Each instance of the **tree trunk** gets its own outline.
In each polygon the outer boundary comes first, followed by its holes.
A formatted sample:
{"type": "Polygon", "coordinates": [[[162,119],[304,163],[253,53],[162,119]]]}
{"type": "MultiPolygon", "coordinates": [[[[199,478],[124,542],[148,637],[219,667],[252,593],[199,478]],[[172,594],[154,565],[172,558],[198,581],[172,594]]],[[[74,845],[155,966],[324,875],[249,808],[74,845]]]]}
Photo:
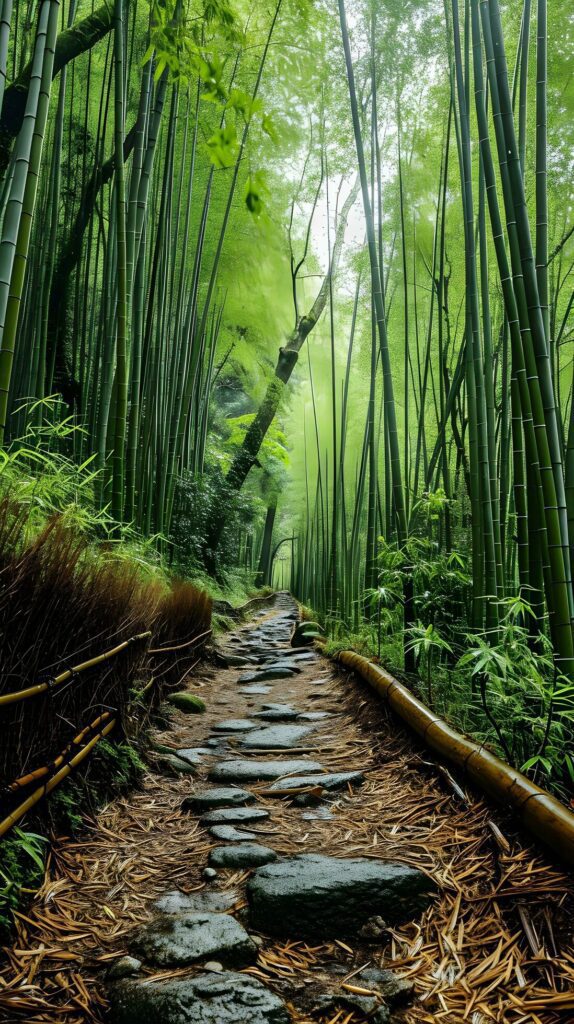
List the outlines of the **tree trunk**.
{"type": "MultiPolygon", "coordinates": [[[[52,78],[56,76],[63,67],[78,56],[90,49],[111,30],[113,23],[113,5],[104,4],[73,27],[58,34],[53,61],[52,78]]],[[[9,162],[12,143],[19,132],[24,118],[33,62],[29,61],[16,80],[5,89],[0,119],[0,177],[4,175],[9,162]]]]}
{"type": "MultiPolygon", "coordinates": [[[[310,311],[299,319],[286,344],[281,348],[273,377],[268,386],[262,402],[248,430],[241,446],[235,455],[225,481],[227,488],[233,491],[239,491],[243,485],[251,468],[257,463],[258,455],[268,430],[279,408],[286,387],[298,359],[299,353],[308,336],[315,326],[324,310],[329,293],[330,278],[335,276],[341,255],[348,216],[358,194],[360,182],[357,178],[343,206],[338,224],[329,268],[310,311]]],[[[212,572],[215,566],[215,552],[225,524],[225,508],[222,500],[220,515],[213,521],[211,530],[206,540],[206,565],[212,572]]]]}
{"type": "Polygon", "coordinates": [[[270,583],[270,575],[273,532],[277,509],[277,502],[275,498],[268,506],[266,516],[258,568],[255,580],[256,585],[260,587],[270,583]]]}

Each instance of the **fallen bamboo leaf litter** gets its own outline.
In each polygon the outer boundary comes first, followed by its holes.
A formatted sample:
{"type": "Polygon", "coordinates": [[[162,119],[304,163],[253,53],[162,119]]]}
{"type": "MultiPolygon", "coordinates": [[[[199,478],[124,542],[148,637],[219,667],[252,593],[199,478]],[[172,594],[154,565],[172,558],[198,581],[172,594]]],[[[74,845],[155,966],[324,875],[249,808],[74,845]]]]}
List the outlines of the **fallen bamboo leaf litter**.
{"type": "MultiPolygon", "coordinates": [[[[291,1006],[286,985],[315,978],[335,964],[343,968],[348,992],[369,989],[361,983],[361,964],[390,967],[414,982],[417,1000],[405,1014],[405,1024],[424,1024],[431,1021],[510,1024],[565,1024],[574,1005],[574,950],[566,921],[574,903],[572,879],[542,854],[518,840],[484,802],[471,797],[465,804],[372,695],[340,676],[331,676],[321,690],[321,708],[340,716],[334,742],[332,718],[325,725],[330,740],[323,742],[319,725],[311,743],[327,771],[361,769],[366,783],[331,800],[332,818],[305,819],[289,798],[268,795],[269,783],[252,785],[259,805],[269,810],[270,817],[261,833],[281,855],[318,851],[341,857],[397,858],[430,873],[441,887],[441,898],[417,921],[387,931],[382,943],[370,944],[342,939],[316,946],[294,941],[264,941],[256,964],[246,971],[278,990],[291,1006]]],[[[197,782],[149,772],[140,790],[107,805],[78,838],[56,840],[44,883],[27,911],[17,916],[15,936],[0,973],[0,1019],[40,1024],[102,1024],[107,1004],[100,982],[105,967],[126,952],[129,932],[152,915],[152,903],[171,888],[193,893],[205,887],[200,874],[214,843],[194,816],[180,811],[181,800],[197,782]]],[[[175,748],[200,744],[211,725],[227,715],[248,717],[254,704],[237,690],[233,669],[206,676],[210,698],[207,714],[192,721],[176,712],[172,729],[159,739],[175,748]]],[[[345,1007],[320,1014],[293,1010],[295,1024],[361,1024],[363,1017],[345,1007]]],[[[306,681],[317,672],[307,669],[289,683],[290,697],[303,710],[316,707],[316,696],[306,691],[306,681]]],[[[241,891],[249,875],[244,871],[222,872],[221,887],[240,891],[236,909],[245,904],[241,891]]],[[[198,967],[153,974],[156,979],[197,973],[198,967]]],[[[228,739],[231,753],[239,740],[228,739]]]]}

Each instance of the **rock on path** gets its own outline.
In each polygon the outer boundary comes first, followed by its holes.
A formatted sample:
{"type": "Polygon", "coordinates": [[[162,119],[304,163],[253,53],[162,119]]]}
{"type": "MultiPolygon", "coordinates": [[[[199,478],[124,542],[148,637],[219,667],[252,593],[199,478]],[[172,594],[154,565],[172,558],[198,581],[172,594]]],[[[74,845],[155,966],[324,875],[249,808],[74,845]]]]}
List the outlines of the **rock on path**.
{"type": "Polygon", "coordinates": [[[224,973],[220,974],[203,974],[195,978],[184,977],[162,982],[127,979],[116,983],[111,988],[112,1018],[113,1024],[289,1024],[290,1016],[282,1000],[254,978],[242,974],[224,973]]]}
{"type": "Polygon", "coordinates": [[[346,859],[317,855],[300,855],[257,869],[248,884],[250,919],[254,927],[270,934],[293,938],[329,938],[356,934],[369,918],[379,915],[392,924],[407,920],[421,913],[427,907],[436,889],[431,880],[419,870],[403,864],[364,858],[346,859]]]}
{"type": "Polygon", "coordinates": [[[223,913],[186,913],[156,918],[139,930],[130,943],[131,952],[148,963],[156,966],[173,967],[186,966],[199,961],[216,958],[228,966],[243,967],[253,962],[257,954],[257,948],[243,927],[233,916],[223,913]]]}

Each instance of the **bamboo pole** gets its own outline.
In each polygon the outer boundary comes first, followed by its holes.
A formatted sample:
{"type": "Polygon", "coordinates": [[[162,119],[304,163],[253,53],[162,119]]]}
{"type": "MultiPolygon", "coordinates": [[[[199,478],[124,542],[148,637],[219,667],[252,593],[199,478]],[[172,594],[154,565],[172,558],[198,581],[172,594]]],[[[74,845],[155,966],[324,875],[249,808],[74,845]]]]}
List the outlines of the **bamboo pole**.
{"type": "Polygon", "coordinates": [[[8,793],[13,793],[21,789],[27,788],[33,782],[43,778],[63,763],[70,752],[75,748],[79,748],[87,735],[103,723],[108,721],[111,717],[112,712],[106,711],[100,715],[91,723],[83,729],[53,761],[49,764],[29,772],[15,780],[6,787],[8,793]]]}
{"type": "Polygon", "coordinates": [[[120,653],[133,643],[147,639],[152,635],[150,630],[140,634],[135,635],[111,649],[61,673],[50,680],[19,691],[0,695],[0,706],[4,706],[22,701],[54,689],[78,674],[88,669],[96,666],[120,653]]]}
{"type": "Polygon", "coordinates": [[[73,769],[85,759],[98,742],[112,731],[116,724],[117,720],[113,719],[95,736],[45,784],[39,787],[9,815],[0,822],[0,838],[6,834],[27,812],[41,800],[43,796],[47,795],[54,789],[70,774],[73,769]]]}
{"type": "Polygon", "coordinates": [[[407,688],[383,669],[352,651],[342,651],[337,656],[337,661],[360,676],[417,735],[444,760],[464,770],[471,781],[482,791],[516,813],[524,826],[570,865],[574,867],[574,815],[557,799],[485,748],[453,729],[415,697],[407,688]]]}

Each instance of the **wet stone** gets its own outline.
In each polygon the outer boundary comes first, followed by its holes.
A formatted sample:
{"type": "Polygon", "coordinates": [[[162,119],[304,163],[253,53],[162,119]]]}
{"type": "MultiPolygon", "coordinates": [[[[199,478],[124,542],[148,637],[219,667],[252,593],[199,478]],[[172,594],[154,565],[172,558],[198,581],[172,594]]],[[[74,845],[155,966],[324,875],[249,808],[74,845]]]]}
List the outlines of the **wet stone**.
{"type": "Polygon", "coordinates": [[[282,1000],[259,981],[246,975],[226,972],[204,974],[194,977],[183,977],[158,982],[127,979],[109,987],[111,1003],[111,1024],[183,1024],[289,1024],[290,1016],[282,1000]]]}
{"type": "Polygon", "coordinates": [[[195,769],[195,765],[190,763],[174,753],[173,755],[162,755],[157,759],[159,767],[170,774],[188,774],[192,775],[196,774],[195,769]]]}
{"type": "Polygon", "coordinates": [[[177,750],[176,756],[190,765],[198,765],[202,764],[207,756],[214,757],[214,751],[207,747],[198,747],[196,748],[185,748],[177,750]]]}
{"type": "Polygon", "coordinates": [[[266,749],[270,750],[289,749],[300,746],[302,741],[313,731],[313,726],[281,725],[275,725],[253,731],[241,741],[241,746],[247,749],[266,749]]]}
{"type": "Polygon", "coordinates": [[[185,966],[215,956],[228,966],[243,967],[253,962],[256,956],[256,947],[243,927],[234,917],[221,913],[186,913],[162,916],[143,926],[133,938],[131,944],[132,951],[150,964],[165,967],[185,966]]]}
{"type": "Polygon", "coordinates": [[[257,727],[256,723],[254,723],[247,719],[229,719],[218,723],[213,726],[213,730],[218,731],[230,733],[237,732],[243,732],[256,729],[257,727]]]}
{"type": "Polygon", "coordinates": [[[249,882],[247,891],[250,909],[250,920],[253,927],[269,934],[297,938],[328,938],[357,934],[363,924],[374,914],[379,914],[391,923],[403,922],[420,914],[428,905],[436,889],[433,881],[417,869],[402,864],[366,858],[342,859],[307,853],[257,869],[249,882]]]}
{"type": "Polygon", "coordinates": [[[220,787],[200,791],[184,799],[181,806],[185,810],[205,811],[213,808],[234,807],[240,806],[254,802],[255,798],[251,792],[239,788],[225,787],[220,787]]]}
{"type": "Polygon", "coordinates": [[[237,900],[237,893],[231,891],[223,892],[216,892],[204,891],[188,894],[176,890],[166,894],[155,901],[153,905],[154,909],[160,913],[167,914],[198,913],[227,913],[237,900]]]}
{"type": "Polygon", "coordinates": [[[362,773],[358,771],[302,775],[278,780],[270,787],[272,791],[287,793],[292,790],[309,787],[321,787],[326,790],[333,791],[346,788],[348,784],[359,785],[365,781],[362,773]]]}
{"type": "Polygon", "coordinates": [[[234,824],[256,822],[265,820],[269,818],[269,812],[261,808],[223,808],[210,811],[203,815],[200,819],[201,825],[234,824]]]}
{"type": "Polygon", "coordinates": [[[256,839],[256,835],[249,831],[242,829],[236,829],[233,825],[223,824],[210,827],[209,831],[210,835],[217,840],[229,842],[237,842],[248,841],[256,839]]]}
{"type": "Polygon", "coordinates": [[[216,847],[210,851],[209,858],[210,865],[220,868],[252,868],[271,863],[277,860],[277,853],[270,848],[256,843],[244,843],[231,846],[216,847]]]}
{"type": "Polygon", "coordinates": [[[218,662],[224,666],[229,668],[234,667],[243,667],[247,666],[251,663],[249,658],[238,654],[224,653],[218,652],[218,662]]]}
{"type": "Polygon", "coordinates": [[[296,674],[294,670],[291,666],[280,667],[270,666],[271,667],[259,669],[253,672],[242,674],[237,681],[241,684],[251,684],[261,682],[278,680],[291,677],[296,674]]]}
{"type": "Polygon", "coordinates": [[[287,721],[294,720],[300,717],[300,713],[294,709],[285,705],[283,708],[278,707],[265,710],[256,713],[253,717],[268,721],[287,721]]]}
{"type": "Polygon", "coordinates": [[[250,759],[233,759],[216,764],[210,771],[210,779],[214,781],[244,782],[249,781],[269,781],[281,779],[282,776],[291,775],[297,772],[320,772],[322,767],[319,763],[308,760],[300,759],[258,761],[250,759]]]}

